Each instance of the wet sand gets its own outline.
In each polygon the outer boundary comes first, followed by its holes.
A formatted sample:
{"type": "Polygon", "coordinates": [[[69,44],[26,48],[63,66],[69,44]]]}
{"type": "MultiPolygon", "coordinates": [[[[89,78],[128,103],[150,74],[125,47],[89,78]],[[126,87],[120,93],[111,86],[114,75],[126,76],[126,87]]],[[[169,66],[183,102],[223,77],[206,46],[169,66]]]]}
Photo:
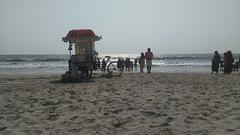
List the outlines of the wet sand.
{"type": "Polygon", "coordinates": [[[20,135],[73,135],[77,134],[86,135],[86,134],[93,135],[140,135],[145,134],[154,135],[221,135],[236,135],[240,133],[240,74],[236,73],[231,75],[199,73],[160,73],[148,74],[128,73],[121,76],[122,77],[107,78],[96,75],[93,82],[87,83],[59,83],[60,75],[0,75],[0,134],[7,135],[15,134],[20,135]]]}

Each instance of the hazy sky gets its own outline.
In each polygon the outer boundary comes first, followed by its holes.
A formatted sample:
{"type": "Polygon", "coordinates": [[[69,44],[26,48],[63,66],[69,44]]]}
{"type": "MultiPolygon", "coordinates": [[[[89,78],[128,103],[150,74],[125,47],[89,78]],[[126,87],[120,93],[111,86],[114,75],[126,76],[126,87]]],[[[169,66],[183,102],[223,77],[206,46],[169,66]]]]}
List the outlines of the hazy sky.
{"type": "Polygon", "coordinates": [[[159,54],[174,53],[211,53],[216,49],[221,53],[227,50],[231,50],[235,53],[240,53],[240,0],[0,0],[0,54],[67,54],[68,45],[62,42],[61,38],[65,36],[72,29],[93,29],[97,35],[100,35],[104,38],[96,43],[96,50],[101,53],[138,53],[144,51],[149,47],[152,48],[152,51],[159,54]]]}

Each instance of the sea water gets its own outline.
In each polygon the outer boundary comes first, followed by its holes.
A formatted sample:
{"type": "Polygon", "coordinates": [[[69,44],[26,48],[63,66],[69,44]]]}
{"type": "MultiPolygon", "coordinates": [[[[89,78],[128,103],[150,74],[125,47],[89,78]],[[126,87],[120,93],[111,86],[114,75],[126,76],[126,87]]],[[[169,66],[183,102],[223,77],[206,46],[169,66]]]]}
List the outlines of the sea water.
{"type": "MultiPolygon", "coordinates": [[[[0,55],[0,73],[23,73],[21,74],[30,73],[63,73],[68,70],[68,65],[69,55],[0,55]]],[[[172,54],[164,55],[158,54],[160,55],[154,55],[152,70],[152,72],[185,72],[183,73],[191,72],[197,72],[195,73],[205,72],[203,73],[211,72],[211,64],[212,54],[172,54]]],[[[113,61],[117,60],[117,58],[121,57],[125,58],[129,58],[133,61],[140,56],[137,54],[98,54],[101,60],[106,56],[111,56],[111,60],[113,61]]],[[[240,56],[239,54],[234,54],[235,60],[238,60],[240,56]]],[[[133,70],[135,72],[139,72],[139,67],[133,70]]]]}

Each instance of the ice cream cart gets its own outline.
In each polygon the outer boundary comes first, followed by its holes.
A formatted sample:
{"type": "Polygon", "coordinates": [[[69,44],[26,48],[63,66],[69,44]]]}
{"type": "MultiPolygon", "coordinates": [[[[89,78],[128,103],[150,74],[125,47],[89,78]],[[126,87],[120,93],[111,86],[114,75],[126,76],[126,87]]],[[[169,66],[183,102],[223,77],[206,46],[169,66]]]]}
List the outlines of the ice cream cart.
{"type": "Polygon", "coordinates": [[[69,66],[69,72],[67,72],[73,76],[73,77],[78,78],[87,79],[91,78],[92,72],[94,68],[95,58],[95,57],[97,54],[96,50],[95,49],[95,41],[99,41],[101,38],[101,36],[97,36],[92,30],[88,29],[80,29],[78,30],[70,30],[66,36],[62,38],[63,41],[69,44],[69,48],[68,49],[70,53],[69,66]],[[71,51],[72,51],[74,48],[75,52],[73,55],[71,51]]]}

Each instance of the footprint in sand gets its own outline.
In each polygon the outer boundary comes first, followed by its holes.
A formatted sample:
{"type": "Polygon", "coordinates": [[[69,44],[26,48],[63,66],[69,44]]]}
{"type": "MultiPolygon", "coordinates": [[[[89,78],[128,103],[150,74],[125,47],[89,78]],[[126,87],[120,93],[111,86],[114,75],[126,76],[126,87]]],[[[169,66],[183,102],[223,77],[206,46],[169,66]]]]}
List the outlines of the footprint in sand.
{"type": "Polygon", "coordinates": [[[7,120],[10,121],[14,121],[20,119],[22,117],[18,114],[13,114],[15,115],[11,115],[7,116],[7,120]]]}
{"type": "Polygon", "coordinates": [[[167,117],[166,121],[163,123],[159,125],[163,127],[170,126],[170,123],[173,122],[174,118],[170,116],[168,117],[167,117]]]}
{"type": "Polygon", "coordinates": [[[173,122],[174,118],[170,116],[166,119],[167,124],[168,123],[173,122]]]}
{"type": "Polygon", "coordinates": [[[74,111],[79,109],[79,106],[71,105],[69,107],[68,105],[68,109],[71,111],[74,111]]]}
{"type": "Polygon", "coordinates": [[[48,101],[44,101],[40,104],[42,104],[42,106],[55,106],[59,104],[59,102],[58,101],[54,101],[46,100],[48,101]]]}
{"type": "Polygon", "coordinates": [[[28,117],[22,117],[22,122],[27,124],[28,125],[32,126],[33,125],[38,124],[38,122],[32,118],[28,117]]]}
{"type": "Polygon", "coordinates": [[[144,128],[140,129],[140,132],[139,129],[137,129],[138,131],[132,133],[129,135],[143,135],[141,134],[146,135],[172,135],[173,134],[171,129],[169,128],[164,127],[164,128],[155,127],[153,128],[146,128],[148,129],[144,128]]]}
{"type": "Polygon", "coordinates": [[[81,132],[81,128],[76,129],[78,128],[74,129],[67,130],[70,132],[75,134],[81,132]]]}
{"type": "Polygon", "coordinates": [[[140,112],[144,115],[142,116],[149,117],[153,118],[158,117],[158,113],[157,113],[153,111],[142,111],[140,112]]]}
{"type": "Polygon", "coordinates": [[[132,121],[132,117],[128,117],[127,119],[116,119],[112,121],[112,123],[115,128],[119,128],[122,127],[122,126],[130,121],[132,121]]]}
{"type": "Polygon", "coordinates": [[[121,108],[113,110],[111,110],[109,111],[115,114],[117,114],[123,111],[123,109],[121,108]]]}
{"type": "Polygon", "coordinates": [[[49,114],[47,119],[51,121],[55,121],[59,118],[60,114],[56,113],[51,113],[49,114]]]}
{"type": "Polygon", "coordinates": [[[128,105],[130,106],[126,109],[129,111],[137,110],[139,108],[132,106],[128,105]]]}
{"type": "Polygon", "coordinates": [[[4,127],[0,127],[0,132],[8,128],[5,126],[4,127]]]}
{"type": "Polygon", "coordinates": [[[37,135],[42,134],[42,131],[40,130],[35,130],[29,129],[26,129],[22,130],[23,133],[29,135],[27,134],[32,135],[37,135]]]}
{"type": "Polygon", "coordinates": [[[69,119],[73,121],[74,121],[80,117],[78,116],[74,116],[69,119]]]}
{"type": "Polygon", "coordinates": [[[85,119],[83,122],[83,123],[90,124],[95,122],[95,118],[87,118],[89,119],[85,119]]]}

